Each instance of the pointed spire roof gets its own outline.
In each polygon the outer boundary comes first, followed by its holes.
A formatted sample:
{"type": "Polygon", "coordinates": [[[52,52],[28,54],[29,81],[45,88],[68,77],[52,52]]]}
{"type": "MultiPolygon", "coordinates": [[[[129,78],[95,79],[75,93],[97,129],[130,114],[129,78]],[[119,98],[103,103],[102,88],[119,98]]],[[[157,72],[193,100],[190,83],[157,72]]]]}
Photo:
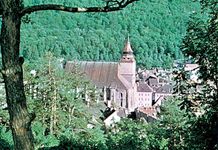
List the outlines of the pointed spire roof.
{"type": "Polygon", "coordinates": [[[133,53],[133,50],[132,50],[129,38],[129,34],[128,37],[124,47],[123,52],[125,54],[133,53]]]}

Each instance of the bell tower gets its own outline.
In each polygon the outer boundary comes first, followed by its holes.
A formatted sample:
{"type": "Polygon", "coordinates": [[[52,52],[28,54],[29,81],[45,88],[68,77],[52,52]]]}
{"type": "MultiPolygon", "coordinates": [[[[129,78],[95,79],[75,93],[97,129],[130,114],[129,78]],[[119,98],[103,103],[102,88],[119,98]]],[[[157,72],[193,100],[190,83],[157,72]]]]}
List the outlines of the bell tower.
{"type": "Polygon", "coordinates": [[[123,51],[121,58],[119,62],[118,69],[118,74],[122,76],[130,83],[131,83],[132,87],[134,86],[136,78],[135,76],[136,74],[136,62],[133,54],[133,50],[132,50],[129,38],[129,36],[126,41],[124,46],[123,51]]]}

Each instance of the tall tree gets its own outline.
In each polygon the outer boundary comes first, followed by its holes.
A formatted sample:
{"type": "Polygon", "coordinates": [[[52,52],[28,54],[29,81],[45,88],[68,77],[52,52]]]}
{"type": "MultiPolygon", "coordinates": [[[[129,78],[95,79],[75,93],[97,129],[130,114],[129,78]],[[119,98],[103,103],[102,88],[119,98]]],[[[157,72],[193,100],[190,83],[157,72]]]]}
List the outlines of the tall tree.
{"type": "Polygon", "coordinates": [[[26,99],[24,91],[22,63],[24,62],[23,58],[19,57],[20,37],[20,33],[21,21],[22,17],[33,12],[45,10],[56,10],[69,12],[74,13],[97,12],[106,12],[117,11],[138,0],[107,0],[105,6],[99,7],[88,7],[84,8],[72,7],[68,7],[63,5],[51,4],[45,4],[33,6],[26,7],[22,4],[23,0],[0,0],[0,16],[2,19],[1,38],[0,45],[1,43],[2,63],[2,68],[1,72],[3,75],[5,85],[6,93],[6,97],[10,119],[10,125],[12,130],[15,149],[20,150],[34,150],[33,139],[33,135],[31,129],[31,122],[34,118],[34,115],[29,113],[27,109],[26,99]]]}
{"type": "Polygon", "coordinates": [[[201,113],[197,121],[191,126],[191,130],[195,133],[195,140],[197,141],[191,143],[201,143],[202,149],[218,149],[218,85],[218,57],[217,59],[218,51],[218,2],[213,0],[200,0],[201,4],[204,11],[203,17],[193,16],[190,22],[187,30],[187,34],[183,41],[182,47],[185,55],[188,59],[199,65],[198,70],[198,81],[196,82],[190,81],[185,72],[181,72],[179,77],[182,82],[180,82],[180,90],[183,102],[182,101],[182,106],[188,110],[188,112],[195,112],[192,114],[196,114],[196,110],[201,113]]]}

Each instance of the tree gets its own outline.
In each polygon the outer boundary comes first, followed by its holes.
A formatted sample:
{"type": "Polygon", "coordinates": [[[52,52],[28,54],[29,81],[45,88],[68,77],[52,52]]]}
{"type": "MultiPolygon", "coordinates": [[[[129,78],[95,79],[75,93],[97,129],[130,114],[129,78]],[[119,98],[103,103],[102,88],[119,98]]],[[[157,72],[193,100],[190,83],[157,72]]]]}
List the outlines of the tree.
{"type": "MultiPolygon", "coordinates": [[[[86,106],[86,101],[83,96],[86,95],[92,100],[96,100],[98,98],[94,98],[96,91],[92,84],[88,82],[88,78],[87,80],[75,65],[74,72],[67,72],[63,69],[59,59],[53,56],[51,52],[46,52],[46,55],[42,58],[38,60],[31,63],[24,63],[24,70],[25,88],[29,110],[36,112],[36,117],[32,125],[32,129],[35,136],[35,148],[40,147],[54,146],[51,137],[57,139],[54,141],[60,140],[62,136],[67,136],[63,133],[72,132],[72,135],[68,135],[68,136],[88,134],[87,125],[91,119],[91,113],[87,112],[88,106],[86,106]]],[[[92,106],[95,104],[90,102],[92,106]]],[[[56,146],[59,143],[55,142],[56,146]]],[[[83,139],[88,140],[87,137],[83,139]]]]}
{"type": "Polygon", "coordinates": [[[1,38],[0,45],[1,43],[2,63],[2,68],[1,72],[3,75],[5,85],[6,93],[6,97],[10,119],[10,124],[12,131],[15,149],[19,150],[21,149],[26,150],[30,150],[34,149],[33,140],[33,135],[31,129],[31,123],[34,118],[34,114],[30,114],[27,109],[26,98],[24,91],[23,76],[22,65],[24,61],[23,57],[19,57],[20,48],[20,31],[21,21],[22,17],[33,12],[45,10],[56,10],[69,12],[74,13],[97,12],[106,12],[117,11],[138,0],[115,0],[117,1],[107,0],[106,5],[101,7],[89,7],[85,8],[69,7],[62,5],[50,4],[46,4],[38,5],[34,6],[24,7],[22,0],[0,0],[0,15],[2,19],[1,38]]]}
{"type": "Polygon", "coordinates": [[[185,37],[183,41],[182,48],[186,58],[199,65],[198,70],[198,82],[190,81],[186,73],[182,72],[179,75],[181,96],[183,101],[181,105],[183,107],[190,113],[196,114],[196,110],[201,112],[195,123],[191,126],[190,131],[195,132],[195,137],[193,138],[197,141],[191,143],[201,143],[201,149],[218,149],[218,100],[218,57],[217,59],[218,51],[218,2],[213,0],[201,0],[201,4],[203,9],[204,14],[201,14],[200,18],[196,15],[191,18],[187,31],[187,35],[185,37]]]}
{"type": "Polygon", "coordinates": [[[148,146],[149,148],[147,141],[147,124],[146,124],[143,122],[133,120],[129,119],[124,119],[126,120],[122,120],[117,124],[115,124],[115,126],[111,128],[107,129],[108,130],[106,136],[107,134],[107,145],[109,150],[117,149],[118,150],[122,150],[129,149],[133,150],[142,149],[149,149],[148,146]]]}
{"type": "MultiPolygon", "coordinates": [[[[54,134],[62,132],[64,128],[70,128],[73,130],[75,125],[74,118],[77,118],[77,116],[84,116],[80,118],[89,118],[86,116],[80,115],[86,106],[84,105],[88,102],[84,99],[84,95],[87,95],[91,100],[95,100],[94,96],[95,90],[94,86],[90,83],[88,81],[79,70],[75,67],[74,71],[70,73],[64,71],[61,65],[59,60],[53,56],[51,52],[48,52],[44,57],[39,60],[34,62],[34,64],[29,64],[24,67],[25,73],[25,82],[26,80],[25,88],[28,101],[34,103],[31,105],[35,111],[37,115],[36,120],[40,121],[48,130],[50,134],[54,134]],[[34,70],[31,69],[34,68],[34,70]]],[[[82,122],[87,122],[83,120],[82,122]]]]}
{"type": "Polygon", "coordinates": [[[168,98],[161,107],[161,110],[159,115],[159,119],[153,122],[146,122],[143,118],[139,119],[142,121],[137,120],[125,119],[127,120],[122,120],[117,124],[113,127],[108,130],[106,136],[107,134],[107,144],[109,150],[116,149],[122,150],[126,149],[130,149],[132,150],[136,149],[151,150],[168,150],[174,149],[172,150],[177,150],[196,149],[191,145],[187,145],[184,139],[191,136],[187,130],[190,125],[190,123],[194,118],[187,118],[185,110],[181,110],[178,106],[180,102],[177,98],[168,98]]]}

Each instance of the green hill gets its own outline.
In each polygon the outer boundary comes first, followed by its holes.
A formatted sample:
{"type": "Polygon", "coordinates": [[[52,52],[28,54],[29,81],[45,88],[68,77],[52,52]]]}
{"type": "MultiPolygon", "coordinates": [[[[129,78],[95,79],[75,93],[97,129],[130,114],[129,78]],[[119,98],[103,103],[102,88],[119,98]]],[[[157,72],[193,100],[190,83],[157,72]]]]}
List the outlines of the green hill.
{"type": "MultiPolygon", "coordinates": [[[[155,66],[169,67],[174,59],[178,59],[183,57],[179,49],[180,42],[185,33],[186,28],[186,24],[190,15],[195,11],[199,11],[200,8],[198,3],[194,3],[189,0],[142,0],[129,6],[122,11],[109,13],[99,13],[75,14],[56,11],[51,11],[37,12],[29,15],[30,23],[26,24],[22,24],[21,39],[21,45],[22,55],[29,60],[36,59],[44,54],[45,51],[52,51],[56,56],[64,57],[68,59],[98,60],[115,61],[119,60],[122,48],[127,35],[129,34],[138,65],[149,68],[155,66]]],[[[59,4],[64,4],[70,6],[90,6],[103,4],[102,0],[59,0],[59,4]]],[[[45,3],[57,3],[58,0],[24,0],[25,6],[29,5],[45,3]]]]}

